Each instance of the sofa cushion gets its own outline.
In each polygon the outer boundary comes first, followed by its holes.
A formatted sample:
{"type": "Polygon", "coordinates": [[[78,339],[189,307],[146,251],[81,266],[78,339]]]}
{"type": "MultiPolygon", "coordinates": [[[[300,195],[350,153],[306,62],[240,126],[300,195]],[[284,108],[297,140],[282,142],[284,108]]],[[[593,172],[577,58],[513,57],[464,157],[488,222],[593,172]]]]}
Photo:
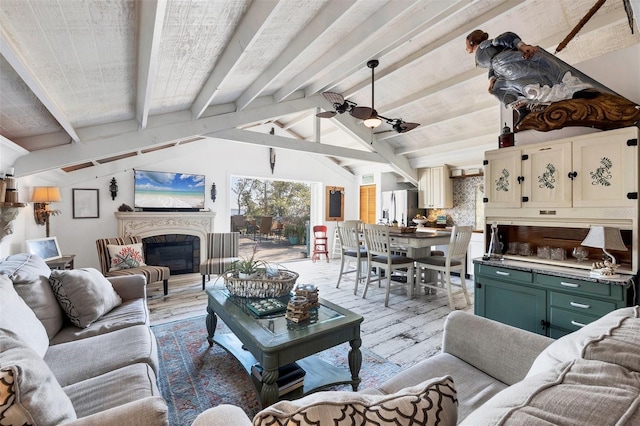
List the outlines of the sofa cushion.
{"type": "Polygon", "coordinates": [[[640,306],[617,309],[580,329],[557,340],[550,345],[537,357],[528,373],[527,377],[535,375],[556,365],[578,358],[597,360],[614,363],[635,371],[640,371],[640,306]]]}
{"type": "Polygon", "coordinates": [[[85,328],[79,328],[70,324],[64,327],[58,332],[54,338],[50,340],[49,344],[53,345],[86,338],[111,332],[136,325],[149,325],[148,312],[145,299],[137,299],[123,302],[122,304],[105,314],[85,328]]]}
{"type": "Polygon", "coordinates": [[[63,324],[64,315],[49,284],[50,269],[40,257],[24,253],[9,256],[0,262],[0,274],[6,274],[12,281],[16,291],[33,311],[44,326],[50,340],[60,330],[63,324]]]}
{"type": "Polygon", "coordinates": [[[49,345],[49,339],[45,328],[25,302],[16,292],[10,279],[5,275],[0,275],[0,329],[11,331],[21,338],[25,343],[41,357],[45,354],[49,345]]]}
{"type": "MultiPolygon", "coordinates": [[[[449,353],[441,353],[430,357],[402,371],[382,384],[376,390],[387,395],[395,393],[408,386],[413,386],[431,379],[447,375],[452,377],[456,386],[458,398],[458,420],[460,421],[499,392],[508,386],[449,353]]],[[[361,392],[373,393],[370,389],[365,389],[361,392]]]]}
{"type": "Polygon", "coordinates": [[[17,424],[50,425],[57,424],[76,419],[76,415],[70,399],[65,393],[42,358],[31,349],[13,333],[7,332],[0,332],[0,424],[5,425],[17,424]]]}
{"type": "Polygon", "coordinates": [[[78,327],[85,328],[103,315],[122,303],[122,299],[115,291],[108,280],[98,271],[92,267],[83,269],[65,270],[55,270],[51,272],[50,283],[56,297],[72,324],[78,327]]]}
{"type": "Polygon", "coordinates": [[[640,373],[630,371],[618,365],[604,362],[577,358],[572,361],[558,364],[553,368],[529,377],[498,394],[466,418],[460,425],[531,425],[535,424],[558,425],[623,425],[640,424],[640,405],[637,398],[640,393],[640,373]]]}
{"type": "Polygon", "coordinates": [[[137,363],[105,373],[99,376],[87,379],[64,387],[64,391],[69,397],[72,402],[78,417],[83,417],[134,401],[153,396],[161,396],[156,384],[156,376],[153,370],[147,363],[137,363]]]}
{"type": "Polygon", "coordinates": [[[253,420],[254,426],[263,425],[315,424],[325,425],[351,425],[358,424],[397,425],[400,418],[402,424],[441,425],[455,425],[457,421],[457,396],[452,378],[447,376],[426,381],[416,386],[403,389],[391,395],[376,395],[339,391],[319,392],[294,401],[280,401],[258,413],[253,420]]]}
{"type": "Polygon", "coordinates": [[[77,340],[50,346],[44,358],[61,386],[65,386],[107,373],[116,369],[137,363],[148,363],[156,372],[158,364],[156,339],[147,325],[138,325],[95,336],[91,338],[77,340]],[[69,362],[71,358],[74,362],[69,362]]]}
{"type": "Polygon", "coordinates": [[[136,268],[141,266],[145,266],[142,245],[142,243],[134,243],[136,244],[120,245],[107,245],[110,259],[110,267],[109,271],[115,271],[125,269],[136,268]]]}

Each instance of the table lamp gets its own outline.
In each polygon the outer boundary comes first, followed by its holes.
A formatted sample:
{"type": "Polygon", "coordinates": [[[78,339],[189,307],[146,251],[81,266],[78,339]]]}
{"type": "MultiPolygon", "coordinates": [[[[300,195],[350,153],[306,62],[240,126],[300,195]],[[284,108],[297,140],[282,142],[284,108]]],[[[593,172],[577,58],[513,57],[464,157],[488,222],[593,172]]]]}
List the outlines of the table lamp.
{"type": "Polygon", "coordinates": [[[588,234],[581,244],[582,246],[598,248],[602,249],[605,255],[607,255],[610,259],[610,271],[602,271],[606,268],[596,268],[592,271],[592,275],[598,275],[611,277],[617,266],[615,257],[610,253],[607,250],[627,251],[628,250],[623,241],[619,229],[614,227],[592,226],[590,229],[588,234]]]}
{"type": "Polygon", "coordinates": [[[50,237],[49,217],[60,213],[60,210],[50,210],[48,205],[52,202],[57,202],[61,201],[60,191],[58,187],[47,186],[43,187],[34,187],[31,201],[34,202],[34,216],[35,220],[38,225],[46,225],[46,237],[50,237]]]}

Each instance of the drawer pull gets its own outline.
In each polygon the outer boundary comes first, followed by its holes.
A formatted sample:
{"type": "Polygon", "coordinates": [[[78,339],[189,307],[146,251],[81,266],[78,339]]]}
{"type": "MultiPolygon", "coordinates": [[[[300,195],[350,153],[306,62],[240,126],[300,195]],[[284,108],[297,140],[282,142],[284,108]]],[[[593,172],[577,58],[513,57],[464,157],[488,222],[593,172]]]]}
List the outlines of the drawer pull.
{"type": "Polygon", "coordinates": [[[501,271],[496,271],[496,273],[497,275],[508,276],[510,275],[510,273],[501,271]]]}
{"type": "Polygon", "coordinates": [[[582,323],[581,323],[574,320],[571,320],[571,324],[578,327],[583,327],[587,325],[582,323]]]}
{"type": "Polygon", "coordinates": [[[590,305],[574,302],[570,302],[570,305],[573,307],[585,309],[590,309],[590,305]]]}
{"type": "Polygon", "coordinates": [[[562,280],[560,283],[562,286],[574,288],[577,288],[581,285],[574,283],[566,282],[562,282],[562,280]]]}

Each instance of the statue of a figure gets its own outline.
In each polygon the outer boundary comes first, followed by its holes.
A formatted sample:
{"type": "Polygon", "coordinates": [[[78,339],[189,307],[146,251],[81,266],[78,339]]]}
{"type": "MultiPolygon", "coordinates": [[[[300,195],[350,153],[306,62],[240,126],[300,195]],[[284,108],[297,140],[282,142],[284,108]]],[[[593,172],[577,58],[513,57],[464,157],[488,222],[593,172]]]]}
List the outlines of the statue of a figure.
{"type": "Polygon", "coordinates": [[[517,111],[516,123],[514,127],[518,130],[533,129],[545,131],[566,126],[586,126],[608,129],[633,125],[640,119],[640,110],[637,105],[619,95],[541,48],[524,43],[517,34],[510,32],[504,33],[490,40],[488,34],[481,30],[475,30],[466,37],[466,49],[468,53],[475,53],[476,65],[489,69],[489,92],[498,98],[504,105],[517,111]],[[568,116],[551,118],[545,116],[544,111],[551,105],[562,110],[562,115],[568,116]],[[543,120],[539,123],[533,122],[534,117],[527,117],[528,123],[523,121],[531,111],[538,113],[534,120],[543,120]],[[574,101],[557,104],[553,103],[570,100],[574,101]],[[576,114],[572,113],[575,107],[580,111],[576,114]]]}

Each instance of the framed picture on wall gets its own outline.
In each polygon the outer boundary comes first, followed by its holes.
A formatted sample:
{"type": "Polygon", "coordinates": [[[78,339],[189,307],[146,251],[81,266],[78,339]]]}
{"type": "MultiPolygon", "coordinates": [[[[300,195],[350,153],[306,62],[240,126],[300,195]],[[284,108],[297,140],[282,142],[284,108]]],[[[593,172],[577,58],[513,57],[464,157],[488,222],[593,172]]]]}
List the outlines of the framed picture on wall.
{"type": "Polygon", "coordinates": [[[62,256],[56,237],[50,237],[46,238],[25,240],[27,250],[30,254],[35,255],[40,257],[45,261],[57,259],[61,258],[62,256]]]}
{"type": "Polygon", "coordinates": [[[81,218],[99,218],[99,196],[98,198],[99,190],[97,189],[72,189],[73,217],[74,219],[81,218]]]}

